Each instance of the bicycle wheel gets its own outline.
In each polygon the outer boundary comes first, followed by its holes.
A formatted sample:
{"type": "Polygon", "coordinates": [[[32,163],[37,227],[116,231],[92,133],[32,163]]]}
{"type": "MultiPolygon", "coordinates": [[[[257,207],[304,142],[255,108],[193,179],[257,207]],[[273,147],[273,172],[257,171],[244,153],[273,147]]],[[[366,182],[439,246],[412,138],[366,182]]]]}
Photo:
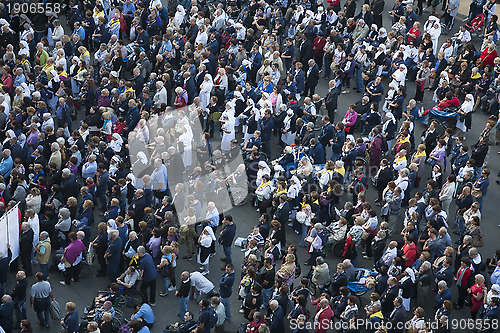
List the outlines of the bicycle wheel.
{"type": "Polygon", "coordinates": [[[144,298],[143,293],[137,290],[130,290],[124,295],[126,299],[126,306],[134,308],[135,304],[142,304],[144,298]]]}
{"type": "Polygon", "coordinates": [[[90,277],[92,274],[92,266],[88,263],[86,261],[82,261],[81,265],[80,266],[80,277],[85,278],[90,277]]]}
{"type": "Polygon", "coordinates": [[[245,204],[246,202],[246,198],[248,194],[248,190],[247,192],[244,188],[232,188],[231,191],[231,195],[233,202],[234,206],[241,206],[245,204]]]}
{"type": "Polygon", "coordinates": [[[123,308],[126,304],[127,301],[124,295],[120,295],[122,296],[117,297],[115,301],[115,306],[114,304],[115,309],[119,309],[123,308]]]}
{"type": "Polygon", "coordinates": [[[343,255],[345,244],[345,240],[342,240],[335,244],[332,248],[332,254],[340,259],[343,255]]]}
{"type": "Polygon", "coordinates": [[[115,313],[114,318],[117,319],[120,324],[124,322],[124,317],[123,313],[119,310],[115,309],[115,313]]]}

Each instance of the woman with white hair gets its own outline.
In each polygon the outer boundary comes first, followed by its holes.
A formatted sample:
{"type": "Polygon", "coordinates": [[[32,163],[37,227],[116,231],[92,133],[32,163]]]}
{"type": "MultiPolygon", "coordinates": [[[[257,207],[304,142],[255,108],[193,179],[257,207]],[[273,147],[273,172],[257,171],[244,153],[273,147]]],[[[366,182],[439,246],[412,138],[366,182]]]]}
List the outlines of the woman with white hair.
{"type": "Polygon", "coordinates": [[[145,144],[148,144],[149,142],[150,135],[149,134],[149,129],[147,125],[147,121],[144,119],[140,119],[140,120],[138,123],[136,130],[137,131],[136,138],[137,139],[145,144]]]}

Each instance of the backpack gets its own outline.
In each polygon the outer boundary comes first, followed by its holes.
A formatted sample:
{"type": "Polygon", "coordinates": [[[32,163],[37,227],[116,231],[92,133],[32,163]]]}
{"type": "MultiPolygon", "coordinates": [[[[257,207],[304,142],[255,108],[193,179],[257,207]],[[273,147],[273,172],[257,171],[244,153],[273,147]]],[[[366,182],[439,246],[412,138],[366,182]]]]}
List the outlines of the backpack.
{"type": "Polygon", "coordinates": [[[210,314],[209,320],[206,325],[207,328],[210,329],[214,328],[216,325],[218,320],[218,316],[214,309],[212,308],[210,308],[209,311],[209,316],[210,314]]]}

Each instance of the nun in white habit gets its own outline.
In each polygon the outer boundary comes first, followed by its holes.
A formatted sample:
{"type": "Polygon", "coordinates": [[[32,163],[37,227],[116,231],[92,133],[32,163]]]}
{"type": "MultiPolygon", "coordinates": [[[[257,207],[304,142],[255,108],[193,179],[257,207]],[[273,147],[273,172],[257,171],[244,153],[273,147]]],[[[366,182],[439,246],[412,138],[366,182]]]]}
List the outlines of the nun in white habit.
{"type": "Polygon", "coordinates": [[[464,101],[460,107],[458,119],[456,125],[457,129],[458,129],[464,133],[465,133],[470,129],[471,123],[471,112],[473,111],[474,103],[473,95],[471,94],[467,94],[464,101]]]}
{"type": "Polygon", "coordinates": [[[54,94],[59,89],[59,85],[60,79],[55,69],[54,69],[49,72],[52,76],[52,77],[48,83],[48,86],[53,93],[51,98],[48,100],[48,104],[52,111],[52,115],[55,116],[57,107],[58,100],[58,96],[54,94]]]}
{"type": "Polygon", "coordinates": [[[202,83],[200,87],[200,94],[199,94],[201,102],[202,109],[205,110],[208,105],[210,101],[210,98],[211,92],[213,88],[213,82],[211,74],[206,74],[202,83]]]}
{"type": "Polygon", "coordinates": [[[174,14],[173,24],[176,29],[179,29],[183,22],[186,14],[186,12],[183,6],[182,5],[178,5],[177,8],[175,15],[174,14]]]}
{"type": "Polygon", "coordinates": [[[439,18],[436,17],[431,15],[428,19],[424,26],[424,32],[429,33],[433,46],[433,54],[436,55],[438,50],[438,40],[441,34],[441,26],[439,18]]]}
{"type": "Polygon", "coordinates": [[[286,112],[286,115],[283,121],[281,140],[288,146],[294,143],[294,141],[296,134],[295,127],[294,114],[292,109],[288,109],[286,112]]]}
{"type": "Polygon", "coordinates": [[[192,131],[191,126],[190,126],[186,124],[184,127],[184,133],[181,134],[178,139],[178,144],[183,146],[182,160],[185,167],[190,167],[192,164],[192,149],[193,135],[192,131]]]}
{"type": "Polygon", "coordinates": [[[199,245],[198,251],[197,262],[201,265],[203,265],[204,269],[203,275],[209,274],[209,264],[212,244],[216,239],[213,231],[210,226],[206,226],[203,230],[198,240],[199,245]]]}

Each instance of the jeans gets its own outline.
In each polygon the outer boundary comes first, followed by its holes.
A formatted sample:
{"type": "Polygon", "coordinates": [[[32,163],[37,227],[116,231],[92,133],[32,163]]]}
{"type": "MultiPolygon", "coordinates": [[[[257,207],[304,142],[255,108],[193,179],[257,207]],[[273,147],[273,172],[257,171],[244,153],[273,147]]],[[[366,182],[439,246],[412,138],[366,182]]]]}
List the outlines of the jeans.
{"type": "Polygon", "coordinates": [[[14,309],[16,321],[15,323],[16,325],[20,325],[21,321],[22,320],[27,318],[26,309],[26,300],[22,300],[24,301],[14,303],[14,309]]]}
{"type": "Polygon", "coordinates": [[[272,288],[266,289],[263,288],[262,291],[263,304],[267,307],[269,303],[270,299],[270,294],[272,290],[272,288]]]}
{"type": "Polygon", "coordinates": [[[362,68],[356,68],[355,71],[355,78],[356,76],[355,85],[355,89],[361,92],[364,92],[364,82],[362,76],[362,72],[363,72],[362,68]]]}
{"type": "Polygon", "coordinates": [[[224,246],[223,248],[226,260],[226,264],[228,264],[232,263],[231,253],[232,254],[231,246],[226,247],[224,246]]]}
{"type": "Polygon", "coordinates": [[[325,53],[324,60],[325,76],[329,79],[331,75],[331,71],[332,55],[327,53],[326,55],[325,53]]]}
{"type": "Polygon", "coordinates": [[[307,247],[308,243],[304,240],[307,236],[308,226],[304,224],[301,224],[301,232],[299,235],[298,244],[303,247],[307,247]]]}
{"type": "Polygon", "coordinates": [[[41,299],[35,299],[34,303],[35,301],[34,307],[37,315],[38,321],[39,321],[41,325],[48,327],[50,323],[50,299],[48,296],[47,298],[41,299]]]}
{"type": "Polygon", "coordinates": [[[226,321],[230,321],[231,320],[231,316],[230,307],[229,298],[220,298],[221,303],[224,305],[225,309],[225,319],[226,321]]]}
{"type": "Polygon", "coordinates": [[[46,264],[39,264],[39,268],[42,273],[43,273],[45,279],[46,281],[49,276],[49,265],[48,263],[46,264]]]}
{"type": "Polygon", "coordinates": [[[341,154],[342,153],[338,153],[332,152],[331,159],[331,161],[335,162],[336,161],[340,158],[341,154]]]}
{"type": "Polygon", "coordinates": [[[168,294],[169,290],[170,280],[168,277],[164,277],[163,279],[162,277],[163,285],[163,289],[164,287],[163,292],[164,294],[168,294]]]}
{"type": "Polygon", "coordinates": [[[189,297],[189,296],[185,297],[178,297],[179,316],[180,318],[184,318],[184,314],[187,312],[187,308],[189,297]]]}

